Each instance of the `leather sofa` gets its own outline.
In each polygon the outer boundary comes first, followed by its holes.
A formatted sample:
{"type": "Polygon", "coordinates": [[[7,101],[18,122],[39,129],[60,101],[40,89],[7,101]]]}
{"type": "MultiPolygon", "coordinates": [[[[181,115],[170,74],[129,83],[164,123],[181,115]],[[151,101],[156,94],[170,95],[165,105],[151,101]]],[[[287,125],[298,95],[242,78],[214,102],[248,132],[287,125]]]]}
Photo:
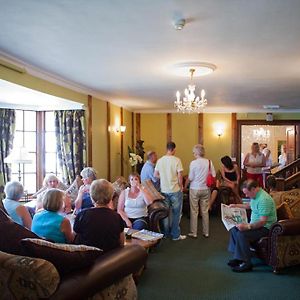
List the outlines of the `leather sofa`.
{"type": "Polygon", "coordinates": [[[287,191],[270,193],[272,196],[278,208],[282,203],[287,204],[289,212],[283,216],[279,214],[279,209],[277,209],[277,213],[279,221],[273,224],[271,228],[268,237],[261,238],[255,246],[258,257],[262,258],[266,263],[272,267],[274,273],[278,273],[287,267],[300,265],[300,188],[287,191]]]}
{"type": "MultiPolygon", "coordinates": [[[[7,242],[10,237],[22,239],[24,236],[24,232],[20,233],[21,226],[15,223],[0,209],[0,299],[38,299],[42,298],[53,299],[112,299],[119,298],[121,294],[123,299],[136,299],[137,295],[136,287],[131,275],[138,272],[146,264],[147,254],[143,247],[136,245],[129,245],[109,252],[97,258],[91,266],[65,274],[59,274],[56,268],[50,262],[43,259],[23,256],[19,247],[10,250],[7,242]],[[11,226],[15,226],[16,230],[12,230],[11,226]]],[[[27,230],[30,238],[34,234],[27,230]]]]}

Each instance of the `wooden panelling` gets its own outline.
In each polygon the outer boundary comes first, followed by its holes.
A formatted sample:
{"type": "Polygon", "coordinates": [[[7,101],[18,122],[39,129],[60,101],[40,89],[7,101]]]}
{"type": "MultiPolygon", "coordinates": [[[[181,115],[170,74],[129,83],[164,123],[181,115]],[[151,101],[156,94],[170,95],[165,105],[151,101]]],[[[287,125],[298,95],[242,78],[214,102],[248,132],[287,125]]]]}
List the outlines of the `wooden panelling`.
{"type": "Polygon", "coordinates": [[[90,95],[88,95],[88,166],[93,166],[92,155],[92,96],[90,95]]]}
{"type": "Polygon", "coordinates": [[[232,130],[231,137],[231,157],[233,157],[237,158],[238,149],[238,145],[237,140],[238,140],[237,129],[237,115],[236,113],[232,113],[231,116],[231,126],[232,130]]]}
{"type": "Polygon", "coordinates": [[[132,111],[131,116],[131,124],[132,128],[131,135],[131,146],[133,150],[134,146],[134,114],[132,111]]]}
{"type": "Polygon", "coordinates": [[[110,138],[110,131],[108,131],[108,129],[110,125],[110,104],[111,103],[107,102],[107,124],[106,128],[107,132],[107,177],[109,182],[111,179],[111,155],[110,138]]]}
{"type": "Polygon", "coordinates": [[[198,143],[203,145],[204,141],[203,136],[203,113],[199,113],[198,116],[198,143]]]}
{"type": "Polygon", "coordinates": [[[172,140],[172,115],[171,113],[167,113],[166,118],[167,116],[167,142],[173,141],[172,140]]]}
{"type": "MultiPolygon", "coordinates": [[[[123,150],[124,144],[124,137],[122,131],[120,134],[121,143],[120,148],[120,156],[121,172],[121,176],[124,176],[124,148],[123,150]]],[[[124,125],[123,109],[121,106],[120,111],[120,125],[124,125]]]]}
{"type": "Polygon", "coordinates": [[[137,113],[136,116],[136,140],[140,140],[141,138],[141,117],[140,113],[137,113]]]}

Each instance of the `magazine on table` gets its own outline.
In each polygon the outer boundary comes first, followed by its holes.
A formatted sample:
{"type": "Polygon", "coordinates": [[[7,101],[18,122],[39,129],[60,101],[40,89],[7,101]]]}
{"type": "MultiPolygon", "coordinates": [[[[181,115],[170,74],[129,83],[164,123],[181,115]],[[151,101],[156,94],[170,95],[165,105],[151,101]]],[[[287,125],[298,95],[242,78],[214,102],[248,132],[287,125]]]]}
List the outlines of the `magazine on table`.
{"type": "Polygon", "coordinates": [[[235,207],[230,207],[224,204],[221,204],[221,213],[222,221],[224,225],[228,231],[232,228],[236,226],[238,224],[244,223],[248,223],[248,222],[246,210],[247,209],[235,207]]]}
{"type": "Polygon", "coordinates": [[[125,228],[124,231],[126,235],[131,235],[131,237],[139,239],[146,241],[154,241],[163,238],[163,234],[147,230],[144,229],[139,231],[127,228],[125,228]]]}

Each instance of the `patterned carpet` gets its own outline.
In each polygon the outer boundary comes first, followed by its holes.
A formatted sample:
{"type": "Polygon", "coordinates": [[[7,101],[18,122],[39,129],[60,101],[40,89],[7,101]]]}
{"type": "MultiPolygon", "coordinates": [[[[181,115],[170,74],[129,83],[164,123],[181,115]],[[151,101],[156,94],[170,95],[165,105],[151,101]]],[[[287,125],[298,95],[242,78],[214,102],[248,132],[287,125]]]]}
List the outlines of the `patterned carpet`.
{"type": "MultiPolygon", "coordinates": [[[[218,217],[212,217],[210,221],[211,230],[209,239],[206,239],[201,235],[196,239],[187,238],[186,240],[176,242],[169,240],[163,240],[161,244],[150,254],[147,267],[142,276],[138,285],[139,300],[174,299],[205,299],[212,300],[224,299],[228,300],[253,299],[258,300],[262,299],[267,300],[287,299],[292,300],[300,299],[300,267],[296,267],[288,269],[282,274],[278,275],[273,274],[270,267],[263,265],[261,261],[257,259],[252,259],[255,267],[252,272],[240,274],[234,273],[226,264],[230,256],[227,250],[228,234],[226,230],[218,217]]],[[[186,217],[182,217],[182,233],[186,234],[188,230],[189,221],[186,217]]]]}

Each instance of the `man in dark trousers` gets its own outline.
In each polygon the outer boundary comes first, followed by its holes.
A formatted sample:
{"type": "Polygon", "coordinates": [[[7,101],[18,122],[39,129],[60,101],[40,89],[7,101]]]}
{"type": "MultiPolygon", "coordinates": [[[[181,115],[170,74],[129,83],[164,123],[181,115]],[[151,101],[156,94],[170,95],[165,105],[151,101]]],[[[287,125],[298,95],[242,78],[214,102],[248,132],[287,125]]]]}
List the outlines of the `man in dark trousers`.
{"type": "Polygon", "coordinates": [[[250,203],[244,204],[231,204],[230,207],[236,207],[248,209],[251,209],[251,218],[250,223],[244,224],[246,223],[238,224],[230,230],[230,238],[228,250],[233,253],[233,259],[228,262],[228,264],[234,272],[246,272],[252,270],[251,258],[250,243],[258,240],[262,237],[267,236],[270,228],[273,223],[277,221],[276,208],[274,201],[270,195],[262,189],[256,181],[252,180],[246,180],[241,188],[246,196],[251,199],[250,203]]]}

